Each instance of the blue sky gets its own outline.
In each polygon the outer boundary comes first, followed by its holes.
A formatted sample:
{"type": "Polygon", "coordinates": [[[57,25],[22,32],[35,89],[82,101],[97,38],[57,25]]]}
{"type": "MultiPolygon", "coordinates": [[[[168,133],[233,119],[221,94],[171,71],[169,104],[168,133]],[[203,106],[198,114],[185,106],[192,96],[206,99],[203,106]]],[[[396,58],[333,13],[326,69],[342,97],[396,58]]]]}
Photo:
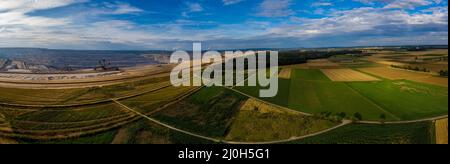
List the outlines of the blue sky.
{"type": "Polygon", "coordinates": [[[124,0],[109,1],[99,0],[0,0],[0,47],[36,47],[66,49],[132,49],[143,50],[160,49],[164,50],[189,49],[193,42],[202,42],[204,47],[211,49],[274,48],[323,47],[346,46],[406,45],[425,44],[448,44],[448,0],[282,0],[124,0]]]}

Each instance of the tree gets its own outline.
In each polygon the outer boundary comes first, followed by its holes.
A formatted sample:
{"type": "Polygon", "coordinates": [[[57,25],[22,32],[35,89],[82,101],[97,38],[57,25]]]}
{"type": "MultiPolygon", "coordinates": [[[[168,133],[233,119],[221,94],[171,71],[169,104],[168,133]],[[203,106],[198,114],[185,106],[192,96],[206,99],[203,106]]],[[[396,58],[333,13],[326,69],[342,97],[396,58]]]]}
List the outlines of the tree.
{"type": "Polygon", "coordinates": [[[362,115],[359,113],[355,113],[354,116],[354,118],[360,121],[361,119],[362,121],[362,115]]]}
{"type": "Polygon", "coordinates": [[[342,112],[338,114],[339,117],[343,119],[344,118],[346,117],[346,113],[344,112],[342,112]]]}
{"type": "Polygon", "coordinates": [[[386,115],[385,114],[381,114],[380,117],[381,122],[384,123],[386,119],[386,115]]]}

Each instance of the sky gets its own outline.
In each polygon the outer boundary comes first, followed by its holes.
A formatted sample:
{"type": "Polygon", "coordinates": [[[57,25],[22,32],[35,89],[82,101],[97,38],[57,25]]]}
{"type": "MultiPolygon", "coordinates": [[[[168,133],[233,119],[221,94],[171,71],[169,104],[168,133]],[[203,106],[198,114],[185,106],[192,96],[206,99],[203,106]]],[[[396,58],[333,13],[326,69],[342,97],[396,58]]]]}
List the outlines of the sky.
{"type": "Polygon", "coordinates": [[[32,47],[62,49],[116,50],[169,50],[192,49],[193,42],[201,42],[204,49],[286,48],[339,47],[362,46],[367,46],[440,44],[448,45],[448,0],[442,0],[163,0],[115,0],[111,1],[99,0],[0,0],[0,47],[32,47]]]}

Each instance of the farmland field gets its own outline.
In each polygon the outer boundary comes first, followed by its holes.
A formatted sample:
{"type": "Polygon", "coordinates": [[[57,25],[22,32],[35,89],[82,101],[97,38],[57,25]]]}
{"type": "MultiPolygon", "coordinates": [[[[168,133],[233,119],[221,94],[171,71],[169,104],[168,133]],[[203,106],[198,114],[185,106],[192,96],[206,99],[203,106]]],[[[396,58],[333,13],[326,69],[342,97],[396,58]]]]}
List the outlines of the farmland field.
{"type": "Polygon", "coordinates": [[[279,78],[286,79],[290,79],[291,77],[292,68],[284,68],[280,71],[279,76],[279,78]]]}
{"type": "Polygon", "coordinates": [[[38,139],[61,139],[69,137],[73,137],[111,129],[133,119],[134,115],[123,109],[118,105],[111,103],[104,103],[106,104],[92,105],[80,107],[62,108],[26,108],[4,107],[0,107],[2,115],[4,115],[7,121],[6,124],[0,125],[0,135],[17,136],[21,138],[38,139]]]}
{"type": "MultiPolygon", "coordinates": [[[[292,80],[284,79],[279,79],[278,93],[275,97],[267,98],[261,98],[262,100],[277,104],[277,105],[286,106],[288,105],[291,81],[292,80]]],[[[235,89],[250,95],[254,97],[259,97],[259,93],[260,89],[265,89],[264,87],[258,86],[255,87],[251,86],[245,86],[243,87],[235,87],[235,89]]]]}
{"type": "MultiPolygon", "coordinates": [[[[339,115],[344,118],[353,119],[358,115],[357,119],[379,121],[390,121],[409,120],[427,118],[444,115],[448,115],[448,90],[443,87],[403,80],[391,80],[360,82],[333,82],[323,73],[319,70],[297,69],[293,69],[291,79],[279,79],[279,92],[277,96],[273,98],[261,98],[261,100],[267,101],[282,106],[308,113],[316,114],[339,115]]],[[[259,87],[237,87],[238,90],[256,97],[258,96],[259,87]]]]}
{"type": "Polygon", "coordinates": [[[317,59],[313,60],[309,60],[306,64],[310,69],[327,69],[342,68],[339,64],[329,61],[331,60],[325,59],[317,59]]]}
{"type": "Polygon", "coordinates": [[[448,88],[440,87],[403,80],[401,81],[384,81],[367,83],[359,82],[349,83],[348,85],[387,111],[404,120],[411,120],[439,116],[448,114],[448,88]]]}
{"type": "Polygon", "coordinates": [[[1,137],[0,135],[0,144],[17,144],[19,143],[15,140],[9,138],[1,137]]]}
{"type": "Polygon", "coordinates": [[[231,141],[259,142],[264,141],[270,141],[288,139],[294,137],[302,136],[333,127],[338,123],[313,117],[305,116],[295,113],[286,112],[276,107],[271,106],[259,101],[250,98],[241,108],[238,115],[225,139],[231,141]]]}
{"type": "Polygon", "coordinates": [[[127,114],[127,112],[117,105],[112,103],[108,103],[108,104],[88,106],[86,107],[80,108],[66,109],[68,108],[63,109],[41,110],[28,113],[20,116],[15,119],[17,120],[22,120],[40,122],[75,122],[91,120],[99,119],[117,116],[127,114]]]}
{"type": "Polygon", "coordinates": [[[145,120],[140,120],[130,124],[119,129],[112,142],[112,144],[201,144],[212,143],[209,141],[207,141],[181,133],[171,130],[145,120]]]}
{"type": "Polygon", "coordinates": [[[436,128],[436,143],[439,144],[448,144],[448,117],[447,119],[437,120],[435,124],[436,128]]]}
{"type": "Polygon", "coordinates": [[[348,125],[326,133],[317,136],[311,137],[296,141],[290,143],[301,144],[434,144],[434,138],[433,124],[430,122],[422,122],[420,123],[402,124],[382,125],[356,124],[348,125]]]}
{"type": "Polygon", "coordinates": [[[181,95],[185,94],[191,90],[196,88],[192,87],[172,87],[172,86],[160,90],[158,91],[149,93],[135,97],[123,100],[120,102],[132,108],[137,111],[142,113],[146,113],[151,112],[161,106],[173,100],[181,95]]]}
{"type": "Polygon", "coordinates": [[[402,80],[404,79],[419,82],[435,85],[440,86],[448,87],[448,78],[437,77],[430,74],[424,73],[413,72],[404,70],[395,69],[384,67],[373,67],[369,68],[363,68],[359,69],[359,70],[373,75],[391,80],[402,80]]]}
{"type": "Polygon", "coordinates": [[[291,91],[296,91],[291,93],[289,97],[289,107],[300,111],[317,114],[322,113],[326,113],[339,114],[343,113],[346,117],[351,118],[359,113],[362,117],[363,120],[379,120],[381,115],[385,115],[387,120],[397,120],[399,119],[387,112],[369,100],[362,96],[357,92],[348,87],[346,83],[324,82],[314,82],[298,80],[293,80],[291,83],[291,91]]]}
{"type": "Polygon", "coordinates": [[[398,80],[414,78],[423,77],[428,77],[431,75],[423,73],[419,73],[408,71],[396,69],[394,69],[386,67],[372,67],[370,68],[362,68],[358,70],[360,70],[367,73],[384,78],[391,80],[398,80]]]}
{"type": "Polygon", "coordinates": [[[360,72],[355,71],[351,69],[322,69],[322,72],[329,78],[333,81],[349,82],[354,81],[378,81],[380,80],[376,78],[362,73],[360,72]]]}
{"type": "Polygon", "coordinates": [[[107,144],[111,143],[115,136],[117,132],[117,130],[113,130],[105,132],[102,133],[84,136],[82,137],[72,138],[61,140],[39,141],[33,140],[20,140],[18,141],[22,144],[107,144]]]}
{"type": "Polygon", "coordinates": [[[170,106],[166,109],[155,114],[153,117],[161,121],[182,129],[212,137],[217,137],[221,138],[224,137],[228,129],[239,110],[239,108],[246,99],[245,97],[222,87],[210,87],[208,88],[204,88],[182,101],[170,106]]]}
{"type": "Polygon", "coordinates": [[[322,113],[328,113],[344,115],[348,118],[352,118],[356,114],[362,115],[362,120],[379,120],[381,115],[385,115],[387,120],[399,120],[395,116],[383,110],[378,106],[355,91],[348,87],[346,83],[332,82],[319,70],[296,70],[294,75],[291,80],[289,100],[289,107],[300,111],[317,114],[322,113]],[[318,81],[310,81],[314,79],[318,81]]]}
{"type": "Polygon", "coordinates": [[[294,69],[291,78],[292,79],[297,80],[314,81],[323,81],[327,82],[331,81],[329,78],[318,69],[296,69],[295,71],[294,69]]]}
{"type": "Polygon", "coordinates": [[[73,105],[89,103],[108,100],[112,98],[122,97],[153,90],[169,85],[170,85],[168,77],[160,77],[162,78],[157,78],[109,86],[101,87],[82,88],[72,89],[27,89],[5,88],[0,88],[0,102],[13,104],[26,105],[73,105]]]}

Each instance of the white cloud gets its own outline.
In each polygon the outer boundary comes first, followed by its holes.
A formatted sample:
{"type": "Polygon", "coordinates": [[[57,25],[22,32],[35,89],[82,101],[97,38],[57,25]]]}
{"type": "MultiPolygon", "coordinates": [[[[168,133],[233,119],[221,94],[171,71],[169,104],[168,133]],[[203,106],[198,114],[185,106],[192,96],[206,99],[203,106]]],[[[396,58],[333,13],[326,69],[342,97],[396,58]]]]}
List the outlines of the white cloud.
{"type": "Polygon", "coordinates": [[[116,9],[111,13],[116,14],[123,14],[136,13],[143,12],[143,10],[136,7],[134,7],[126,3],[119,3],[114,6],[111,6],[116,9]]]}
{"type": "MultiPolygon", "coordinates": [[[[143,25],[136,24],[130,21],[107,19],[88,19],[93,16],[104,18],[102,14],[125,14],[147,12],[128,4],[115,2],[106,4],[102,4],[102,8],[91,8],[83,11],[90,14],[73,15],[69,13],[70,16],[57,18],[29,15],[33,11],[51,9],[56,6],[61,7],[76,3],[63,0],[51,4],[25,5],[20,1],[0,0],[0,47],[16,46],[62,48],[101,49],[120,49],[122,45],[143,47],[149,49],[179,48],[188,46],[194,41],[203,41],[220,48],[233,48],[237,46],[241,48],[250,48],[245,46],[263,47],[268,46],[291,46],[297,43],[307,43],[314,46],[329,46],[321,42],[338,38],[343,38],[341,42],[332,42],[339,44],[364,44],[369,45],[373,43],[406,43],[411,39],[421,38],[428,43],[440,43],[448,39],[448,7],[436,7],[414,12],[402,10],[370,7],[352,9],[340,11],[327,10],[326,17],[317,19],[294,17],[295,12],[290,8],[292,2],[288,0],[266,0],[257,7],[262,10],[257,15],[265,17],[286,17],[290,19],[280,19],[276,23],[269,20],[265,22],[237,22],[237,24],[224,24],[205,21],[194,21],[187,19],[181,19],[159,24],[143,25]],[[184,28],[206,26],[211,28],[184,28]],[[367,40],[366,36],[375,37],[367,40]],[[352,36],[356,39],[347,39],[352,36]]],[[[205,10],[201,5],[189,5],[185,3],[183,10],[187,16],[193,12],[201,12],[205,10]]]]}
{"type": "Polygon", "coordinates": [[[393,2],[388,4],[385,8],[394,9],[414,9],[419,6],[425,6],[430,5],[433,3],[427,0],[396,0],[393,2]]]}
{"type": "Polygon", "coordinates": [[[329,2],[316,2],[311,5],[313,7],[318,7],[329,6],[333,6],[333,3],[329,2]]]}
{"type": "Polygon", "coordinates": [[[191,14],[192,13],[196,13],[204,11],[204,10],[203,6],[199,3],[195,3],[187,2],[185,3],[186,7],[185,12],[184,10],[181,14],[181,16],[185,18],[189,18],[191,14]]]}
{"type": "Polygon", "coordinates": [[[376,3],[386,4],[384,8],[391,9],[414,9],[417,7],[430,5],[434,3],[439,4],[443,1],[441,0],[352,0],[355,1],[360,2],[369,5],[373,5],[376,3]]]}
{"type": "Polygon", "coordinates": [[[239,3],[245,0],[222,0],[224,5],[231,5],[239,3]]]}
{"type": "Polygon", "coordinates": [[[1,1],[0,2],[0,11],[10,10],[14,10],[24,12],[29,12],[38,10],[42,10],[60,7],[66,6],[71,4],[78,3],[86,2],[86,0],[3,0],[1,1]]]}
{"type": "Polygon", "coordinates": [[[99,7],[95,9],[89,9],[89,14],[94,15],[98,14],[109,15],[116,15],[131,14],[135,14],[144,12],[145,11],[141,9],[130,5],[131,4],[120,2],[104,2],[103,4],[102,2],[102,7],[99,7]]]}
{"type": "Polygon", "coordinates": [[[290,7],[292,3],[291,4],[291,0],[264,0],[260,5],[258,10],[260,11],[256,14],[259,16],[268,17],[283,17],[292,15],[294,12],[290,7]]]}
{"type": "Polygon", "coordinates": [[[355,33],[367,31],[387,32],[389,30],[397,30],[394,28],[402,28],[409,27],[411,28],[421,26],[432,26],[436,25],[441,26],[448,26],[448,9],[433,10],[433,13],[416,13],[412,14],[405,11],[397,10],[389,10],[367,7],[365,8],[361,8],[343,11],[337,11],[332,13],[330,17],[317,19],[299,18],[291,18],[294,20],[302,20],[300,21],[295,21],[299,23],[290,24],[278,27],[272,29],[272,33],[285,36],[294,37],[314,37],[318,35],[331,35],[347,33],[355,33]],[[384,26],[390,26],[387,28],[380,28],[384,26]]]}
{"type": "Polygon", "coordinates": [[[43,10],[61,7],[71,5],[71,4],[85,2],[84,0],[24,0],[2,0],[0,3],[0,26],[13,25],[39,26],[55,26],[67,24],[69,20],[62,18],[50,18],[39,16],[29,16],[28,13],[39,10],[43,10]]]}
{"type": "Polygon", "coordinates": [[[188,6],[189,12],[200,12],[204,10],[204,9],[200,3],[189,3],[187,4],[188,6]]]}

